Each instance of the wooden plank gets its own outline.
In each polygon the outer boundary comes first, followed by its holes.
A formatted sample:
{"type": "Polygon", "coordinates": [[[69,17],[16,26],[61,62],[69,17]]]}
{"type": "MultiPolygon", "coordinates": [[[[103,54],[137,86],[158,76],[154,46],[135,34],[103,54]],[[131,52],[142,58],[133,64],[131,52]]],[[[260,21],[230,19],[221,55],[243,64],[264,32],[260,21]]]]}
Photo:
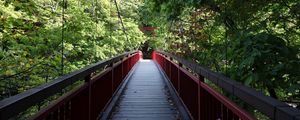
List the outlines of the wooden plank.
{"type": "Polygon", "coordinates": [[[180,116],[179,112],[172,99],[170,95],[169,90],[165,83],[163,78],[160,73],[160,72],[154,62],[150,60],[142,60],[137,67],[132,76],[128,82],[121,96],[118,101],[116,106],[114,107],[114,111],[111,116],[111,119],[137,119],[141,120],[146,119],[158,119],[175,120],[179,118],[180,116]]]}

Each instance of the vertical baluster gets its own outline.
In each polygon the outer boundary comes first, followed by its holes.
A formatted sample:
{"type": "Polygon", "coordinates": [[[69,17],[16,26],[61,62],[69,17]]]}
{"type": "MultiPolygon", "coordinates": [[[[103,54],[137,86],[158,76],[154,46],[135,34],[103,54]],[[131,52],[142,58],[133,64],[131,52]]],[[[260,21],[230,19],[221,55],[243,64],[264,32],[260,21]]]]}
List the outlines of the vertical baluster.
{"type": "Polygon", "coordinates": [[[197,94],[198,98],[198,120],[202,119],[201,118],[201,85],[204,80],[204,77],[200,75],[199,74],[198,81],[198,86],[197,84],[198,90],[198,96],[197,94]]]}
{"type": "Polygon", "coordinates": [[[209,102],[209,95],[210,95],[206,90],[205,93],[205,107],[206,111],[205,109],[206,113],[206,119],[208,120],[210,116],[210,109],[209,106],[210,108],[209,104],[210,100],[209,102]]]}
{"type": "Polygon", "coordinates": [[[201,120],[205,120],[205,102],[204,104],[205,100],[205,95],[204,90],[201,85],[202,83],[200,85],[200,118],[201,120]]]}
{"type": "Polygon", "coordinates": [[[124,63],[124,59],[123,61],[124,58],[121,58],[121,78],[123,81],[124,77],[124,73],[123,69],[124,65],[123,67],[124,63]]]}
{"type": "Polygon", "coordinates": [[[228,119],[233,120],[234,120],[234,114],[229,108],[228,110],[228,119]]]}
{"type": "Polygon", "coordinates": [[[211,119],[216,119],[217,118],[216,111],[216,104],[215,100],[216,98],[215,97],[211,95],[210,99],[211,103],[210,101],[211,105],[211,119]]]}
{"type": "Polygon", "coordinates": [[[164,55],[163,58],[164,62],[163,60],[164,68],[164,70],[167,75],[167,66],[166,68],[167,64],[167,59],[164,55]]]}
{"type": "Polygon", "coordinates": [[[221,105],[221,118],[220,116],[221,120],[225,120],[224,117],[224,109],[223,111],[224,108],[222,102],[221,105]]]}
{"type": "Polygon", "coordinates": [[[127,74],[128,74],[130,66],[130,58],[129,57],[131,56],[128,56],[127,60],[126,73],[127,74]]]}
{"type": "Polygon", "coordinates": [[[169,64],[169,76],[170,80],[172,76],[172,66],[171,68],[172,64],[172,61],[170,59],[169,64]]]}
{"type": "Polygon", "coordinates": [[[64,120],[66,118],[64,117],[66,113],[65,112],[65,103],[63,103],[59,108],[59,115],[58,119],[60,120],[64,120]]]}
{"type": "Polygon", "coordinates": [[[182,65],[180,62],[177,69],[178,73],[177,71],[178,75],[178,78],[177,76],[178,80],[178,91],[179,97],[181,94],[181,79],[182,81],[180,74],[181,74],[181,70],[179,69],[183,66],[182,65]]]}
{"type": "Polygon", "coordinates": [[[60,114],[59,116],[60,112],[59,114],[60,111],[60,108],[58,106],[57,110],[54,111],[54,116],[53,114],[54,118],[54,119],[59,120],[60,116],[59,118],[60,114]]]}
{"type": "Polygon", "coordinates": [[[208,119],[211,120],[213,119],[213,109],[212,96],[209,92],[207,95],[207,103],[208,107],[207,105],[208,113],[208,119]]]}
{"type": "Polygon", "coordinates": [[[233,119],[235,120],[239,120],[240,119],[239,116],[238,117],[235,113],[233,116],[233,119]]]}
{"type": "Polygon", "coordinates": [[[221,111],[222,109],[221,108],[222,106],[220,101],[216,100],[216,104],[215,102],[216,106],[216,114],[217,112],[216,116],[217,114],[217,120],[218,118],[221,119],[221,111]]]}
{"type": "Polygon", "coordinates": [[[223,106],[223,115],[224,119],[223,117],[224,120],[229,120],[228,115],[228,110],[226,106],[224,104],[223,106]]]}
{"type": "Polygon", "coordinates": [[[116,82],[114,79],[114,71],[115,67],[114,69],[114,63],[112,63],[109,65],[111,69],[111,97],[113,95],[115,88],[114,86],[116,82]]]}
{"type": "Polygon", "coordinates": [[[50,112],[48,116],[47,114],[47,118],[46,116],[45,120],[53,120],[53,113],[51,111],[51,114],[50,112]]]}
{"type": "Polygon", "coordinates": [[[87,75],[85,78],[85,82],[87,82],[88,86],[88,104],[87,102],[88,108],[88,112],[87,110],[88,114],[87,112],[88,116],[88,120],[92,119],[91,118],[91,74],[87,75]]]}
{"type": "Polygon", "coordinates": [[[65,112],[64,117],[65,119],[63,120],[70,120],[71,118],[71,103],[72,102],[68,101],[65,106],[65,112]]]}

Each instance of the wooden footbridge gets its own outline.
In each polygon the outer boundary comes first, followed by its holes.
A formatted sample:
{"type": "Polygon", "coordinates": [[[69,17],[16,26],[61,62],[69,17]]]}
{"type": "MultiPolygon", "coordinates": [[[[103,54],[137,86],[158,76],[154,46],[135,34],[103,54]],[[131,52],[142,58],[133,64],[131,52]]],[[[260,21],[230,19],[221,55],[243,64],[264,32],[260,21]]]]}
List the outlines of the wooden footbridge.
{"type": "Polygon", "coordinates": [[[80,81],[84,81],[81,84],[67,92],[33,115],[29,119],[42,120],[91,120],[100,119],[104,120],[108,119],[117,120],[195,120],[255,120],[256,118],[249,112],[243,109],[219,92],[221,91],[225,92],[252,106],[252,107],[271,119],[278,120],[300,120],[300,111],[285,104],[254,90],[224,76],[199,65],[168,53],[157,51],[153,52],[151,60],[143,60],[141,51],[135,51],[133,52],[128,52],[105,61],[101,61],[69,74],[60,77],[48,83],[29,90],[25,92],[3,100],[0,103],[0,120],[12,119],[16,116],[29,108],[42,102],[54,95],[64,90],[69,86],[80,81]],[[205,81],[210,81],[213,87],[205,81]]]}

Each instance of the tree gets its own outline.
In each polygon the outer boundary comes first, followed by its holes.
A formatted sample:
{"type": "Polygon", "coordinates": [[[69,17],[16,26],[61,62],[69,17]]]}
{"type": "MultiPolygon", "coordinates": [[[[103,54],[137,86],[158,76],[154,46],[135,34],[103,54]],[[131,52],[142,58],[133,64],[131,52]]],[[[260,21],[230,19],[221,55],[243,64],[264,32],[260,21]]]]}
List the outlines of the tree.
{"type": "Polygon", "coordinates": [[[161,30],[155,39],[163,41],[168,41],[168,47],[157,46],[157,48],[162,48],[173,53],[207,66],[216,71],[224,74],[232,78],[241,82],[277,99],[284,101],[299,101],[299,86],[300,82],[299,75],[299,43],[300,39],[299,22],[299,4],[296,0],[280,1],[269,1],[265,0],[259,1],[221,0],[210,1],[182,0],[173,1],[173,0],[150,0],[145,2],[140,11],[143,23],[159,28],[161,30]]]}
{"type": "MultiPolygon", "coordinates": [[[[136,9],[141,5],[141,1],[132,0],[126,2],[126,5],[121,5],[122,16],[124,23],[130,42],[126,40],[117,16],[117,12],[112,1],[102,0],[83,1],[79,0],[67,0],[63,1],[53,0],[36,0],[14,1],[6,0],[0,2],[0,44],[1,49],[0,52],[0,87],[0,99],[6,98],[50,81],[59,76],[81,68],[92,63],[103,60],[125,51],[137,49],[140,44],[145,40],[142,32],[138,28],[138,18],[136,9]],[[64,14],[62,12],[64,8],[64,14]],[[62,68],[64,68],[62,73],[62,68]]],[[[118,0],[117,2],[122,2],[118,0]]]]}

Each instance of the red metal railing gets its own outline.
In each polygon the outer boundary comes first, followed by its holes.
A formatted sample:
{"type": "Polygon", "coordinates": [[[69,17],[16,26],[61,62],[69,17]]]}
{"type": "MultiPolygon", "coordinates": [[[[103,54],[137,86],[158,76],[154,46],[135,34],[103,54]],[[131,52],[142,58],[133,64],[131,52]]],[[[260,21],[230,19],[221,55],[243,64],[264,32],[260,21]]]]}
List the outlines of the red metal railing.
{"type": "Polygon", "coordinates": [[[141,52],[137,52],[124,60],[118,62],[110,65],[113,65],[100,74],[93,77],[87,76],[85,84],[70,94],[65,96],[57,103],[40,112],[33,118],[39,120],[44,118],[59,119],[64,119],[68,117],[71,119],[75,119],[86,120],[86,119],[93,120],[97,119],[105,106],[110,100],[118,87],[124,78],[128,73],[134,65],[141,57],[141,52]]]}
{"type": "Polygon", "coordinates": [[[61,97],[53,103],[40,111],[30,119],[42,120],[40,119],[63,120],[71,120],[75,119],[82,120],[91,120],[97,119],[106,105],[110,100],[116,90],[128,73],[138,60],[142,58],[142,54],[140,50],[135,52],[126,53],[106,61],[103,61],[74,72],[69,75],[64,76],[53,82],[48,85],[44,85],[33,89],[28,92],[22,93],[22,95],[16,95],[15,97],[9,98],[1,102],[0,119],[7,119],[12,116],[16,115],[23,110],[37,103],[36,98],[42,99],[53,94],[52,91],[57,91],[61,90],[62,86],[66,86],[72,83],[77,80],[84,78],[85,80],[84,84],[74,89],[61,97]],[[98,69],[104,69],[98,75],[93,75],[98,69]],[[45,94],[37,95],[41,93],[45,94]],[[36,89],[41,88],[43,89],[36,89]]]}
{"type": "Polygon", "coordinates": [[[190,115],[195,119],[200,120],[219,120],[217,119],[224,120],[254,120],[254,118],[242,109],[225,97],[216,91],[206,84],[204,82],[204,77],[200,74],[198,78],[187,70],[188,69],[183,68],[181,63],[175,63],[172,58],[158,52],[153,52],[152,57],[161,67],[171,82],[177,93],[181,98],[183,102],[189,111],[190,115]]]}

